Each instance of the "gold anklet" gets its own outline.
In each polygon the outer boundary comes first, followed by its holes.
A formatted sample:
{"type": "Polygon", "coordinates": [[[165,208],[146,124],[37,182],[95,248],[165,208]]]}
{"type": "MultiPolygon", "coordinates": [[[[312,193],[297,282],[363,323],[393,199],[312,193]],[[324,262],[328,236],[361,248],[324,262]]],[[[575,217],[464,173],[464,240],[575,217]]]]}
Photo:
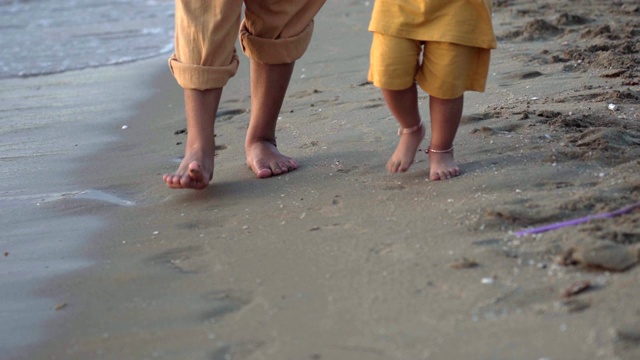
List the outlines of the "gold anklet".
{"type": "Polygon", "coordinates": [[[399,128],[398,131],[398,136],[401,136],[402,134],[406,134],[414,132],[421,128],[423,125],[422,121],[419,121],[421,122],[417,125],[409,128],[399,128]]]}
{"type": "Polygon", "coordinates": [[[454,147],[452,145],[452,147],[446,150],[436,150],[432,149],[429,147],[425,150],[425,154],[426,152],[427,154],[431,152],[434,153],[448,153],[453,151],[454,147]]]}

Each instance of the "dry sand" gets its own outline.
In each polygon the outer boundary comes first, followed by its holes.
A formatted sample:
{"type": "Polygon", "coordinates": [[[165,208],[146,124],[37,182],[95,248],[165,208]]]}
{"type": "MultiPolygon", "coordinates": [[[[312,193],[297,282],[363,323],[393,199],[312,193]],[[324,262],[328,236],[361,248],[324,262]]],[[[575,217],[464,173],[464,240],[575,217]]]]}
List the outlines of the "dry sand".
{"type": "MultiPolygon", "coordinates": [[[[249,117],[248,61],[243,59],[238,76],[226,87],[216,128],[218,148],[213,186],[202,192],[168,190],[159,175],[174,169],[182,152],[184,122],[181,92],[160,60],[147,61],[147,73],[160,74],[151,84],[157,91],[127,123],[130,128],[103,130],[118,137],[107,150],[85,157],[68,177],[75,186],[133,202],[133,207],[113,198],[83,199],[71,195],[42,205],[64,216],[98,215],[108,221],[82,251],[95,265],[48,282],[37,293],[61,305],[46,325],[47,339],[18,353],[16,359],[447,359],[640,359],[640,267],[636,266],[640,236],[640,211],[517,238],[516,231],[614,210],[640,202],[639,11],[635,1],[506,1],[496,1],[494,20],[500,48],[494,52],[487,93],[466,95],[465,117],[454,146],[464,175],[449,181],[427,182],[428,156],[421,152],[409,173],[389,176],[384,167],[397,142],[396,126],[377,89],[366,82],[370,35],[366,32],[371,7],[362,2],[330,1],[317,18],[316,34],[308,54],[298,62],[279,123],[278,139],[282,150],[302,162],[299,171],[260,181],[244,165],[243,138],[249,117]]],[[[425,110],[428,99],[423,93],[421,109],[425,110]]]]}

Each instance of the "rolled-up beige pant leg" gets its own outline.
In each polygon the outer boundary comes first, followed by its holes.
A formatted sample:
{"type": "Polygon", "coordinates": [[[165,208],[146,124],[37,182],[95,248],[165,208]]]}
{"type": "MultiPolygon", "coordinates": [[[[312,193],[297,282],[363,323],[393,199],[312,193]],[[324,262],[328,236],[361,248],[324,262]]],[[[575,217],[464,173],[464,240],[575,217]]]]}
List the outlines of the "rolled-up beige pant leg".
{"type": "Polygon", "coordinates": [[[238,66],[238,59],[235,49],[235,44],[242,11],[243,0],[176,0],[175,29],[175,52],[169,60],[169,65],[173,74],[180,86],[184,88],[203,90],[223,87],[236,73],[238,66]]]}
{"type": "Polygon", "coordinates": [[[281,64],[294,62],[304,54],[311,40],[313,29],[313,19],[325,2],[325,0],[246,0],[245,19],[240,28],[240,41],[244,52],[250,59],[269,64],[281,64]]]}

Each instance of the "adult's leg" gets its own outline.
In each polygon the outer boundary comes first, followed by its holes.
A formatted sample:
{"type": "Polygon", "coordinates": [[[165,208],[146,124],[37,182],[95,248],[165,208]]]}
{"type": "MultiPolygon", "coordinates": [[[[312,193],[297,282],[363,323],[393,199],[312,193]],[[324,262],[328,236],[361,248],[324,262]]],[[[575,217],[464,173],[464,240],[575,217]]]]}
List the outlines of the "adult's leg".
{"type": "Polygon", "coordinates": [[[280,153],[276,146],[275,132],[278,117],[294,67],[295,61],[304,54],[310,42],[313,31],[313,18],[324,3],[324,0],[294,0],[290,1],[272,0],[246,0],[245,18],[240,31],[240,41],[244,52],[250,58],[251,78],[251,119],[245,142],[247,164],[260,179],[289,172],[298,168],[298,163],[291,158],[280,153]]]}
{"type": "Polygon", "coordinates": [[[242,0],[211,1],[207,0],[176,0],[176,22],[175,53],[168,62],[173,74],[180,86],[184,88],[185,111],[187,127],[187,138],[184,158],[176,171],[162,176],[165,183],[172,188],[205,189],[210,182],[213,174],[215,150],[214,128],[216,114],[224,85],[236,73],[238,66],[238,59],[235,53],[235,42],[241,14],[242,0]]]}
{"type": "Polygon", "coordinates": [[[430,95],[431,138],[429,155],[430,163],[430,180],[437,180],[447,179],[460,175],[460,169],[454,161],[453,144],[461,119],[463,108],[463,96],[452,99],[441,99],[430,95]]]}
{"type": "Polygon", "coordinates": [[[171,188],[180,188],[203,189],[207,187],[213,176],[215,151],[214,127],[217,110],[222,92],[222,88],[208,90],[184,89],[185,110],[187,127],[187,139],[185,147],[185,155],[176,172],[163,175],[164,182],[171,188]]]}
{"type": "Polygon", "coordinates": [[[260,179],[289,172],[298,168],[298,164],[295,160],[280,153],[276,146],[276,125],[278,117],[294,67],[294,63],[280,64],[265,64],[251,59],[250,69],[251,73],[251,117],[245,143],[246,158],[247,164],[260,179]]]}

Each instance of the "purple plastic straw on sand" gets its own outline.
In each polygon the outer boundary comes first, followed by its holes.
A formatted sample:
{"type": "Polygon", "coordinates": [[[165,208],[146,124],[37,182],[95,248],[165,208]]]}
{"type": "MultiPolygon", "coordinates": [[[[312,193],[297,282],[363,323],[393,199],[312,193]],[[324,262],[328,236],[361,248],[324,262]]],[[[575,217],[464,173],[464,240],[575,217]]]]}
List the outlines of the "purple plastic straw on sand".
{"type": "Polygon", "coordinates": [[[631,212],[632,211],[637,208],[640,208],[640,203],[636,203],[625,207],[615,211],[593,215],[588,216],[572,220],[565,221],[543,226],[530,229],[522,230],[515,233],[515,237],[520,237],[525,235],[536,234],[552,230],[555,230],[563,227],[572,226],[587,222],[594,219],[610,218],[631,212]]]}

